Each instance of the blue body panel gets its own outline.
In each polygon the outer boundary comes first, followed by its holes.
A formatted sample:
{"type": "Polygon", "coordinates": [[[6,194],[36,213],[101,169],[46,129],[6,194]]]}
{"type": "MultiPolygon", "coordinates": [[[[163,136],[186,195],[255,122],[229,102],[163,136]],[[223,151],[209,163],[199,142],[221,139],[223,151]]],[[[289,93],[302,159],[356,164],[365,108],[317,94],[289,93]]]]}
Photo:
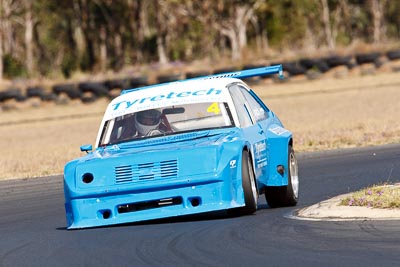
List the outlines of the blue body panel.
{"type": "MultiPolygon", "coordinates": [[[[252,147],[241,128],[230,128],[225,130],[206,131],[197,138],[188,140],[183,133],[181,141],[176,136],[172,147],[168,137],[160,137],[156,143],[152,140],[145,141],[140,144],[127,143],[105,148],[100,148],[79,159],[70,162],[65,166],[64,187],[66,201],[65,205],[68,229],[91,227],[132,222],[235,208],[245,206],[241,177],[241,158],[243,149],[252,147]],[[83,178],[88,173],[93,174],[93,182],[86,184],[83,178]],[[123,210],[125,204],[136,210],[127,212],[123,210]],[[176,202],[171,204],[167,201],[176,202]]],[[[272,138],[268,157],[271,164],[286,164],[285,154],[280,155],[280,151],[286,151],[278,146],[287,146],[286,140],[277,136],[272,138]],[[279,157],[271,156],[275,152],[279,157]]],[[[269,171],[258,177],[259,189],[266,185],[282,185],[287,184],[287,177],[282,177],[274,171],[269,171]]]]}

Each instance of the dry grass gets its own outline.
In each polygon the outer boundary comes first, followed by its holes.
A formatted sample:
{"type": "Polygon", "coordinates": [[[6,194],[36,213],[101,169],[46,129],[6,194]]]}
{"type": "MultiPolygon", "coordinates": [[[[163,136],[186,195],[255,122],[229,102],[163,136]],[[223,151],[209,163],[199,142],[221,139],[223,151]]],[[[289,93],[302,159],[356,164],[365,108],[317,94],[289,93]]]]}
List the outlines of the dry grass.
{"type": "Polygon", "coordinates": [[[80,145],[88,143],[94,143],[99,125],[106,106],[106,101],[100,101],[92,105],[84,105],[79,103],[75,103],[67,106],[51,106],[43,108],[29,109],[2,113],[0,118],[0,146],[3,148],[0,157],[0,179],[24,177],[31,177],[56,174],[62,173],[63,167],[67,161],[82,155],[79,149],[80,145]],[[34,122],[26,122],[30,120],[34,122]]]}
{"type": "Polygon", "coordinates": [[[341,200],[340,205],[345,206],[363,206],[373,208],[385,208],[387,209],[400,208],[400,190],[399,185],[392,185],[386,184],[384,185],[368,187],[353,193],[349,196],[341,200]]]}
{"type": "MultiPolygon", "coordinates": [[[[328,78],[312,81],[299,81],[279,84],[266,82],[253,88],[284,123],[286,127],[293,131],[296,151],[305,151],[380,144],[400,142],[400,125],[398,121],[400,114],[399,102],[400,98],[400,75],[393,73],[387,73],[374,76],[360,76],[343,79],[328,78]]],[[[63,106],[51,104],[39,108],[27,107],[0,113],[0,146],[2,150],[0,157],[0,180],[13,178],[42,176],[62,173],[65,162],[82,155],[79,149],[80,145],[89,143],[94,144],[98,129],[107,101],[103,100],[87,105],[76,102],[63,106]]]]}

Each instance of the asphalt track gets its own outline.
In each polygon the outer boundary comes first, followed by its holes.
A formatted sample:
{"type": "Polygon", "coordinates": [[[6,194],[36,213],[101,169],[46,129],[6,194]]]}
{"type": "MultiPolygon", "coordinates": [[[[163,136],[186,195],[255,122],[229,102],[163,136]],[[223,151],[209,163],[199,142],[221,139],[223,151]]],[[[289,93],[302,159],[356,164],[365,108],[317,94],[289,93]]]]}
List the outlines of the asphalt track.
{"type": "Polygon", "coordinates": [[[13,266],[242,266],[398,266],[400,261],[400,221],[371,221],[337,222],[294,220],[288,217],[296,210],[340,194],[356,190],[366,186],[387,181],[400,182],[400,144],[371,148],[343,150],[333,152],[309,153],[299,155],[301,198],[297,207],[270,209],[262,196],[260,200],[259,209],[255,215],[230,218],[223,213],[110,227],[70,231],[65,230],[62,184],[62,177],[60,176],[0,182],[0,267],[13,266]]]}

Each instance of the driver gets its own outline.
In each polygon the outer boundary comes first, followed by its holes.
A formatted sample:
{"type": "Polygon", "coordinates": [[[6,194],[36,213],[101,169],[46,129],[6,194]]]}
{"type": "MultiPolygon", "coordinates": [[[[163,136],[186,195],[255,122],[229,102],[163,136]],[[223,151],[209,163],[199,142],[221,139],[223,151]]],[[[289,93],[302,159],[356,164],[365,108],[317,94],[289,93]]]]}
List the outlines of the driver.
{"type": "Polygon", "coordinates": [[[151,110],[146,110],[136,113],[135,118],[135,125],[137,132],[138,135],[145,136],[150,136],[164,133],[159,128],[161,121],[161,113],[159,110],[153,109],[149,109],[151,110]]]}

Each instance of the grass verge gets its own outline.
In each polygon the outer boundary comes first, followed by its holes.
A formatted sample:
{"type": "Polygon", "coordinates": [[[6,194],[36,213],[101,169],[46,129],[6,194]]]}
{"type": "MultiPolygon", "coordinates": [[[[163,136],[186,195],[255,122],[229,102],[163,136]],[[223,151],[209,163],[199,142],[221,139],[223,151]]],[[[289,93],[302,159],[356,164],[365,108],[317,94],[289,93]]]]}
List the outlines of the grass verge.
{"type": "Polygon", "coordinates": [[[400,208],[400,184],[385,184],[383,185],[377,185],[365,188],[361,190],[357,191],[353,193],[347,197],[341,200],[340,205],[343,206],[358,206],[374,208],[389,209],[400,208]]]}

